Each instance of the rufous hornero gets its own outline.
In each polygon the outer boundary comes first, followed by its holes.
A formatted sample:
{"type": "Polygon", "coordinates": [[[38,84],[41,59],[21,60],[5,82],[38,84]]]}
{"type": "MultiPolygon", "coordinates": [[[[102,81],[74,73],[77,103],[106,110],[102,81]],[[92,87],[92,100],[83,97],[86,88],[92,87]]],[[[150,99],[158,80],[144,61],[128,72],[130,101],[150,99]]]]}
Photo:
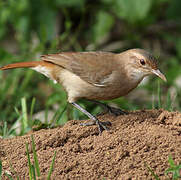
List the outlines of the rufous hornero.
{"type": "Polygon", "coordinates": [[[109,100],[117,98],[126,95],[135,88],[142,81],[144,77],[153,74],[159,76],[162,80],[166,81],[166,77],[162,74],[158,68],[157,62],[153,55],[146,51],[142,49],[131,49],[117,54],[109,52],[63,52],[55,54],[49,54],[41,56],[40,61],[22,62],[11,64],[6,65],[0,68],[0,70],[4,70],[16,68],[30,68],[34,70],[43,74],[52,80],[61,84],[66,92],[68,97],[68,102],[85,114],[89,117],[92,121],[88,123],[84,123],[81,125],[91,125],[96,124],[98,125],[99,133],[108,128],[109,122],[103,122],[99,121],[97,117],[93,115],[76,103],[76,101],[83,98],[84,99],[90,100],[100,105],[106,109],[114,114],[124,114],[125,112],[120,109],[117,109],[101,103],[96,100],[109,100]]]}

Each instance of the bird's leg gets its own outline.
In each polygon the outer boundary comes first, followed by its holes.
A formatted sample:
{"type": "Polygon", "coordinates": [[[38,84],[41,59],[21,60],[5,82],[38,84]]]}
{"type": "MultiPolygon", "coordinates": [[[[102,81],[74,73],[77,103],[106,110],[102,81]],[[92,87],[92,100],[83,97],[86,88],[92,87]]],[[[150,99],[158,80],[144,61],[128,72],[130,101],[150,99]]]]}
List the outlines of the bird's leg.
{"type": "Polygon", "coordinates": [[[72,105],[83,113],[87,115],[91,120],[92,118],[92,122],[87,123],[83,123],[80,125],[85,126],[95,125],[95,123],[98,127],[99,132],[101,135],[102,131],[107,130],[108,130],[110,129],[106,126],[108,125],[112,125],[111,124],[110,122],[102,122],[100,121],[94,116],[79,105],[76,103],[74,102],[70,104],[72,104],[72,105]]]}
{"type": "Polygon", "coordinates": [[[98,101],[92,100],[87,100],[90,101],[96,104],[101,106],[104,110],[103,114],[108,112],[108,113],[112,114],[116,116],[127,114],[128,114],[128,113],[118,108],[112,107],[106,104],[102,103],[98,101]]]}

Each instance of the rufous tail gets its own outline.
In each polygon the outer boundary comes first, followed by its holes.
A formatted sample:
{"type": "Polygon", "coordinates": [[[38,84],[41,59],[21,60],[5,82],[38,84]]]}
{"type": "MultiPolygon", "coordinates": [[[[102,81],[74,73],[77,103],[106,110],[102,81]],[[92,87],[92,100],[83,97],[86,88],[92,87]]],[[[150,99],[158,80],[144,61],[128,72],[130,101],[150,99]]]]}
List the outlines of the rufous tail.
{"type": "Polygon", "coordinates": [[[39,66],[37,65],[42,65],[51,64],[43,61],[32,61],[30,62],[21,62],[10,64],[0,67],[0,70],[4,70],[18,68],[25,68],[30,67],[28,68],[39,66]]]}

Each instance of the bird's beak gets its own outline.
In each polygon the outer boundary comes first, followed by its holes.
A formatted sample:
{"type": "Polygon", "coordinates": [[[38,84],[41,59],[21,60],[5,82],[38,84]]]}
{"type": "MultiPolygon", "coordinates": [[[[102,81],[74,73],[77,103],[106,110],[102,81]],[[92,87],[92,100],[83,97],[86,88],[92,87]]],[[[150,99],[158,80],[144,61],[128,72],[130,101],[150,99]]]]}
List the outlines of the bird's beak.
{"type": "Polygon", "coordinates": [[[164,74],[159,71],[161,70],[157,69],[158,70],[152,69],[152,73],[156,75],[162,79],[163,81],[167,82],[167,80],[164,74]]]}

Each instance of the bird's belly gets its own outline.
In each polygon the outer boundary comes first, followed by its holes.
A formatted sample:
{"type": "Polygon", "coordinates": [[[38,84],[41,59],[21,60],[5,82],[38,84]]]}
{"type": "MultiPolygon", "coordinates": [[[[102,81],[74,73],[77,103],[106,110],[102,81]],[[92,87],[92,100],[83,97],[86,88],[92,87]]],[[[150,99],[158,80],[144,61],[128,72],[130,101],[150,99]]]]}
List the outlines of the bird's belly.
{"type": "Polygon", "coordinates": [[[62,70],[60,76],[60,82],[66,91],[68,95],[68,100],[70,103],[75,101],[81,98],[85,98],[95,100],[106,100],[118,98],[118,97],[123,96],[129,93],[132,89],[136,87],[137,86],[133,86],[129,87],[128,84],[129,83],[121,83],[118,82],[113,84],[113,85],[102,87],[98,87],[91,84],[83,80],[78,76],[66,70],[62,70]],[[126,85],[124,86],[123,84],[124,84],[126,85]]]}

